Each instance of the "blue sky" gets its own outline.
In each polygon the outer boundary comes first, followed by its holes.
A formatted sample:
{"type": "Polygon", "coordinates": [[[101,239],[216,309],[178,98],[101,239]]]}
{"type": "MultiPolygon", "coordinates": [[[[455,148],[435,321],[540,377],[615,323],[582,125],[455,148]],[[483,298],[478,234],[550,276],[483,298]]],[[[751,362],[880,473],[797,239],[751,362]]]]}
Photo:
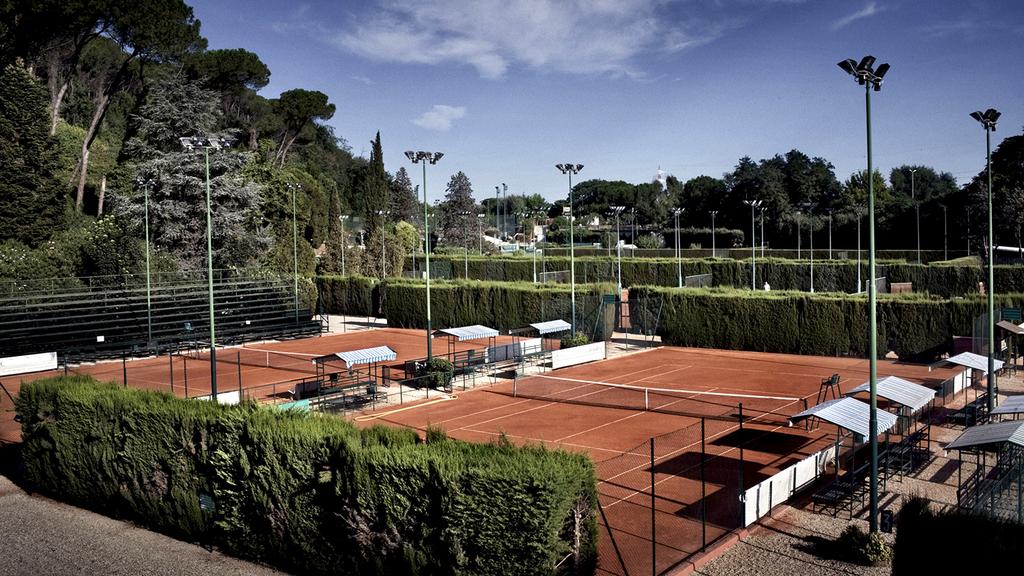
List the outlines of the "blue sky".
{"type": "Polygon", "coordinates": [[[863,90],[835,65],[839,60],[871,54],[892,66],[881,92],[872,94],[875,164],[885,172],[899,164],[925,164],[951,173],[962,183],[984,167],[984,132],[968,113],[993,106],[1004,112],[993,144],[1024,128],[1024,2],[956,0],[603,0],[351,1],[191,0],[212,48],[243,48],[256,52],[271,69],[271,82],[261,93],[270,98],[294,86],[324,91],[339,110],[330,122],[356,153],[367,156],[375,131],[381,130],[386,169],[411,168],[401,152],[408,149],[445,151],[445,158],[428,172],[429,199],[439,198],[451,174],[462,169],[471,179],[477,199],[493,193],[495,184],[508,183],[509,191],[564,198],[567,181],[553,166],[561,161],[585,164],[581,177],[650,182],[658,167],[684,180],[703,174],[719,177],[745,155],[757,159],[795,149],[831,160],[841,181],[866,164],[863,90]]]}

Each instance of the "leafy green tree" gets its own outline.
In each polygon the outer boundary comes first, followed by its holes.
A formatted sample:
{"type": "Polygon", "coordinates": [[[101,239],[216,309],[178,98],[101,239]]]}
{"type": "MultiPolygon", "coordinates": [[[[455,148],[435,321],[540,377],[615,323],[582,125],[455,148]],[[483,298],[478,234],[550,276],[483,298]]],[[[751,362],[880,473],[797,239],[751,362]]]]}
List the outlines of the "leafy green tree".
{"type": "Polygon", "coordinates": [[[328,102],[328,96],[321,92],[302,89],[292,89],[282,93],[278,99],[273,102],[274,110],[281,120],[283,126],[274,160],[278,165],[283,166],[290,150],[301,135],[317,120],[324,121],[329,120],[334,114],[336,110],[335,105],[328,102]]]}
{"type": "Polygon", "coordinates": [[[14,239],[32,246],[38,245],[63,226],[66,219],[66,204],[60,182],[56,176],[59,171],[57,141],[49,136],[46,92],[25,68],[19,65],[8,65],[0,75],[0,240],[14,239]]]}
{"type": "Polygon", "coordinates": [[[411,254],[418,251],[420,242],[419,237],[419,233],[413,225],[405,221],[396,223],[394,232],[404,249],[406,254],[411,254]]]}
{"type": "MultiPolygon", "coordinates": [[[[1013,243],[1019,246],[1024,244],[1024,175],[1024,135],[1017,135],[1006,138],[993,150],[991,159],[992,169],[992,183],[994,236],[996,245],[1013,243]]],[[[976,231],[973,235],[984,237],[987,224],[987,174],[983,164],[981,171],[964,187],[964,212],[970,211],[970,228],[976,231]]],[[[974,242],[974,249],[980,249],[987,240],[974,242]]]]}
{"type": "Polygon", "coordinates": [[[442,242],[447,246],[462,247],[467,246],[471,239],[476,240],[476,204],[474,200],[471,182],[463,172],[459,171],[452,176],[446,188],[445,200],[440,205],[440,225],[442,242]]]}
{"type": "Polygon", "coordinates": [[[390,209],[394,220],[404,221],[417,224],[422,221],[422,209],[417,197],[418,187],[413,186],[405,167],[400,167],[396,173],[391,183],[390,192],[391,204],[390,209]]]}
{"type": "Polygon", "coordinates": [[[361,261],[361,273],[366,276],[382,278],[401,275],[406,255],[406,250],[402,239],[396,235],[392,226],[378,226],[373,232],[366,237],[364,250],[361,261]]]}
{"type": "MultiPolygon", "coordinates": [[[[689,180],[684,184],[676,206],[685,210],[680,217],[680,226],[686,223],[699,227],[708,226],[710,222],[710,211],[719,210],[726,196],[726,187],[723,180],[707,176],[699,176],[689,180]]],[[[670,181],[670,190],[673,188],[670,181]]]]}

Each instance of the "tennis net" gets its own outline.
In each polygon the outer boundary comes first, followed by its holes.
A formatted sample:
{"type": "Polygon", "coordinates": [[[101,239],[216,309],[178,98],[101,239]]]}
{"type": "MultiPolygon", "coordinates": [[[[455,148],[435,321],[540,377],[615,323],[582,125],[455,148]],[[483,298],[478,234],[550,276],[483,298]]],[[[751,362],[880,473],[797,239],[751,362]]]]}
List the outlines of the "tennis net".
{"type": "MultiPolygon", "coordinates": [[[[216,357],[218,364],[239,364],[251,366],[273,368],[298,372],[316,373],[316,367],[312,360],[319,355],[276,351],[247,347],[238,348],[222,348],[217,350],[216,357]]],[[[201,342],[198,346],[199,350],[191,356],[198,360],[210,361],[209,345],[201,342]]]]}
{"type": "Polygon", "coordinates": [[[786,424],[789,417],[806,408],[806,399],[797,397],[790,397],[648,387],[560,377],[538,375],[515,381],[513,387],[513,396],[554,402],[664,413],[686,416],[737,421],[757,421],[769,424],[786,424]]]}

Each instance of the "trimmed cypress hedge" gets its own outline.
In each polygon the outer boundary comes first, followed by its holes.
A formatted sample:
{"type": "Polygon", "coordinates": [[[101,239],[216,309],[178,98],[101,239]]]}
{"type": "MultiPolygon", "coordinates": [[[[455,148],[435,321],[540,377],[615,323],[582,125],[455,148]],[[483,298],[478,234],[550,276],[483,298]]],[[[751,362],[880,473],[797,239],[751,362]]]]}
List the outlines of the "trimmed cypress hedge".
{"type": "Polygon", "coordinates": [[[180,537],[219,547],[229,553],[299,573],[410,574],[516,574],[593,573],[596,561],[596,483],[593,464],[586,456],[536,447],[516,448],[505,443],[477,445],[452,440],[433,430],[426,445],[411,430],[383,428],[359,430],[341,419],[265,409],[254,405],[226,406],[71,377],[25,383],[16,404],[22,427],[27,480],[49,494],[180,537]],[[579,553],[558,570],[554,566],[575,549],[579,553]]]}
{"type": "MultiPolygon", "coordinates": [[[[947,297],[979,294],[979,283],[986,280],[986,270],[978,266],[922,265],[888,261],[877,265],[877,275],[886,277],[889,282],[913,282],[915,292],[947,297]]],[[[673,258],[622,258],[621,267],[624,286],[678,286],[678,262],[673,258]]],[[[756,264],[758,289],[767,281],[774,290],[810,290],[810,265],[806,260],[758,259],[756,264]]],[[[492,281],[532,282],[534,265],[532,257],[469,257],[469,278],[492,281]]],[[[713,286],[744,288],[751,285],[749,260],[701,259],[682,259],[682,275],[712,274],[713,286]]],[[[857,290],[857,261],[826,260],[814,263],[814,285],[817,292],[853,292],[857,290]]],[[[618,269],[615,257],[576,257],[576,280],[581,283],[615,281],[618,269]]],[[[994,270],[997,293],[1024,293],[1024,266],[997,265],[994,270]]],[[[461,257],[435,257],[440,266],[463,275],[464,261],[461,257]]],[[[549,271],[569,270],[569,258],[547,256],[544,260],[544,268],[549,271]]],[[[868,280],[868,268],[866,260],[860,263],[860,277],[862,284],[868,280]]],[[[537,270],[542,270],[539,260],[537,270]]]]}
{"type": "MultiPolygon", "coordinates": [[[[664,303],[657,326],[644,326],[644,330],[655,329],[665,344],[672,345],[815,355],[866,356],[868,348],[867,296],[776,291],[756,292],[721,289],[673,289],[657,287],[631,288],[631,299],[662,298],[664,303]]],[[[929,360],[951,350],[953,335],[971,336],[973,329],[973,319],[986,310],[985,298],[930,299],[915,295],[899,296],[880,296],[878,303],[878,352],[881,357],[891,351],[902,359],[929,360]]],[[[1000,307],[1020,307],[1024,302],[1024,294],[998,295],[996,305],[1000,307]]]]}
{"type": "Polygon", "coordinates": [[[356,316],[376,316],[380,310],[379,280],[359,276],[318,276],[315,280],[322,309],[326,312],[332,314],[342,314],[356,316]]]}

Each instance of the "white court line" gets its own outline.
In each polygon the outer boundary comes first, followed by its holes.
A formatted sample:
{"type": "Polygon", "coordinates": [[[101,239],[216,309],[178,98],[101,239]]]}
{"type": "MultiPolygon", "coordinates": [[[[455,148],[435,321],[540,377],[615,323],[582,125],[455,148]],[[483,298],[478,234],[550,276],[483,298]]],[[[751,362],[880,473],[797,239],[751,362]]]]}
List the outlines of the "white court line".
{"type": "Polygon", "coordinates": [[[631,389],[639,391],[648,390],[655,390],[659,392],[667,392],[688,394],[718,396],[776,400],[785,401],[795,401],[803,399],[798,397],[789,397],[745,394],[736,394],[724,392],[715,392],[700,390],[657,388],[653,387],[634,386],[616,383],[568,378],[543,375],[531,376],[533,378],[550,379],[594,385],[603,385],[609,388],[622,388],[631,389]]]}

